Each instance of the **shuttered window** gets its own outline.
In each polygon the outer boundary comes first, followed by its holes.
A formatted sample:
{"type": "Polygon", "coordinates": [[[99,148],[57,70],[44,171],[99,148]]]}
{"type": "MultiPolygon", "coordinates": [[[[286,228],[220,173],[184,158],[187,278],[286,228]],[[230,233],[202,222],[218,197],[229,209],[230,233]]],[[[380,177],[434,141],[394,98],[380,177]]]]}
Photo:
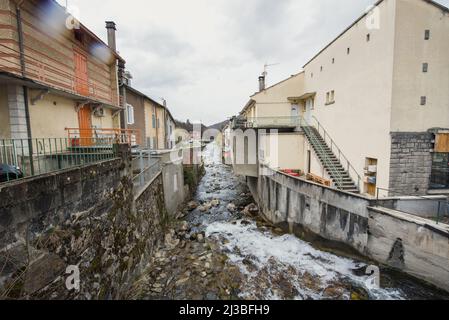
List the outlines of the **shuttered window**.
{"type": "Polygon", "coordinates": [[[449,133],[438,133],[440,134],[436,134],[435,148],[435,152],[445,153],[449,153],[449,133]]]}

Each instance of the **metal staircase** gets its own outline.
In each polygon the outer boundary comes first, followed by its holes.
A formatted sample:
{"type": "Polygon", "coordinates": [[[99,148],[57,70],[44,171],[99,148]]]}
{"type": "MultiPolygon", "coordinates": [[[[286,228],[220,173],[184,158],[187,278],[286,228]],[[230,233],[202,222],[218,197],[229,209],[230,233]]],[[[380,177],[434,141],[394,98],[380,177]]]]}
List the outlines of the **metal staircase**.
{"type": "Polygon", "coordinates": [[[303,122],[302,129],[314,151],[331,178],[336,188],[343,191],[356,193],[360,193],[360,183],[361,179],[360,176],[332,140],[316,118],[314,118],[319,126],[315,127],[303,122]],[[353,170],[354,175],[358,180],[356,183],[349,172],[353,170]],[[324,132],[324,139],[320,132],[320,128],[322,128],[324,132]],[[330,142],[330,147],[326,141],[326,136],[330,142]],[[337,154],[333,153],[335,149],[337,154]]]}

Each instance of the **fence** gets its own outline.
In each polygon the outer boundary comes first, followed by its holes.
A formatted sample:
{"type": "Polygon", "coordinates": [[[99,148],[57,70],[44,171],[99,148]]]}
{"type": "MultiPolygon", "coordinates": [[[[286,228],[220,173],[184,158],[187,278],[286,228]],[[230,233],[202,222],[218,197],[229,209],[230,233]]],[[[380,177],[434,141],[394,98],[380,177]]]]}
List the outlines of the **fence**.
{"type": "Polygon", "coordinates": [[[413,215],[421,217],[428,218],[435,220],[437,224],[442,223],[448,223],[449,217],[449,203],[448,199],[441,199],[434,197],[417,196],[413,195],[404,195],[389,189],[381,188],[377,188],[376,205],[384,205],[390,202],[394,209],[413,215]],[[384,197],[380,194],[384,192],[387,196],[384,197]],[[393,203],[397,203],[394,206],[393,203]]]}
{"type": "Polygon", "coordinates": [[[106,141],[103,139],[89,138],[86,147],[72,142],[73,140],[66,138],[35,138],[33,139],[0,139],[0,183],[23,178],[57,171],[73,167],[102,161],[114,158],[113,145],[111,141],[106,141]]]}
{"type": "Polygon", "coordinates": [[[132,146],[139,145],[141,142],[140,135],[140,131],[132,129],[108,128],[65,128],[69,139],[72,145],[83,146],[88,146],[101,144],[104,145],[111,145],[115,143],[128,144],[132,146]]]}
{"type": "Polygon", "coordinates": [[[134,192],[137,194],[141,192],[145,187],[162,169],[162,162],[160,157],[152,155],[150,150],[140,150],[138,156],[133,157],[133,166],[132,164],[134,174],[133,177],[134,192]]]}

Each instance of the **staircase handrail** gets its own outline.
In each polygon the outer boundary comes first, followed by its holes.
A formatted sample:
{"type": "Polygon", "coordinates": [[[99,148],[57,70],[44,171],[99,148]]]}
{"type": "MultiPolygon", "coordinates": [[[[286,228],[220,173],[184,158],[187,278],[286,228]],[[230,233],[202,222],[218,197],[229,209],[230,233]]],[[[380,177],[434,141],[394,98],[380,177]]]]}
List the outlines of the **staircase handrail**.
{"type": "MultiPolygon", "coordinates": [[[[328,167],[329,169],[328,168],[329,173],[335,176],[337,178],[333,178],[334,182],[339,188],[343,189],[344,184],[343,183],[344,179],[344,175],[340,172],[338,170],[332,162],[332,161],[326,153],[324,149],[322,149],[321,144],[318,142],[316,140],[312,133],[309,133],[309,140],[310,138],[313,146],[314,144],[314,148],[319,148],[320,153],[321,157],[325,157],[322,160],[324,165],[328,167]],[[329,170],[332,168],[334,170],[329,170]],[[318,143],[313,143],[313,142],[317,142],[318,143]]],[[[309,126],[302,127],[306,130],[309,130],[308,127],[312,127],[308,125],[309,126]]],[[[317,155],[319,157],[319,153],[315,150],[314,150],[317,155]]],[[[303,118],[303,122],[307,124],[307,123],[303,118]]]]}
{"type": "Polygon", "coordinates": [[[320,129],[324,130],[323,131],[323,135],[322,135],[325,143],[331,148],[331,151],[334,152],[334,146],[338,152],[338,156],[339,160],[342,164],[343,166],[342,159],[343,157],[343,159],[346,164],[347,170],[349,175],[355,177],[351,174],[351,170],[352,170],[356,177],[358,189],[360,190],[361,178],[361,176],[354,167],[335,142],[329,134],[324,127],[315,116],[311,117],[316,121],[317,125],[316,129],[317,129],[319,134],[321,135],[321,133],[320,129]],[[327,143],[326,138],[326,137],[328,137],[330,141],[330,147],[328,141],[327,143]]]}

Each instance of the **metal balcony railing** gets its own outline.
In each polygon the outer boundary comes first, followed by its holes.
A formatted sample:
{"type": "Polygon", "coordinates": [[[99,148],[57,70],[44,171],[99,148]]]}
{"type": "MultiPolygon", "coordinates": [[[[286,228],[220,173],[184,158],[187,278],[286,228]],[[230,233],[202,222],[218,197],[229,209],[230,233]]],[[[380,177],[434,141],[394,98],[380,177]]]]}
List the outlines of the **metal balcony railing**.
{"type": "Polygon", "coordinates": [[[249,117],[245,119],[243,118],[235,118],[232,122],[232,128],[235,129],[242,128],[240,129],[247,128],[257,128],[261,129],[266,128],[266,129],[273,128],[273,129],[280,128],[295,128],[301,126],[302,118],[299,116],[282,116],[278,117],[249,117]]]}
{"type": "Polygon", "coordinates": [[[97,147],[104,145],[111,145],[115,143],[122,144],[128,144],[132,146],[141,145],[141,140],[140,131],[131,129],[109,128],[89,128],[85,129],[79,128],[66,128],[66,129],[71,146],[86,147],[96,146],[97,147]]]}

